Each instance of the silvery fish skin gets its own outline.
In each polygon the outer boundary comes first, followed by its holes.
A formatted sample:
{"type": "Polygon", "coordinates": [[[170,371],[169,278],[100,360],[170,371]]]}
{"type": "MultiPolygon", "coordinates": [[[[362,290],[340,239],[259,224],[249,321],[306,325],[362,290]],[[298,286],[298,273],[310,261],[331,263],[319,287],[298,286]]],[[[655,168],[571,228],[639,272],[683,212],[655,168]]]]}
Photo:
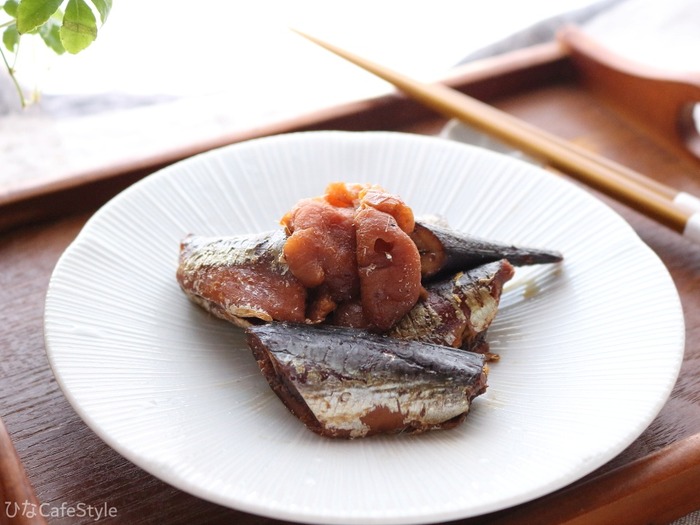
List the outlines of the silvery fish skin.
{"type": "Polygon", "coordinates": [[[191,235],[183,240],[180,247],[179,263],[176,276],[179,284],[189,298],[216,316],[246,328],[253,322],[278,320],[296,322],[304,321],[307,291],[291,273],[284,259],[282,250],[287,237],[281,229],[257,234],[222,237],[206,237],[191,235]]]}
{"type": "Polygon", "coordinates": [[[482,239],[468,234],[456,231],[438,224],[432,224],[427,221],[417,221],[411,237],[418,248],[421,258],[421,268],[423,280],[433,280],[445,277],[459,271],[466,271],[487,263],[505,259],[515,266],[520,266],[555,263],[564,260],[560,252],[535,248],[511,245],[482,239]]]}
{"type": "Polygon", "coordinates": [[[502,260],[482,265],[472,270],[455,274],[452,278],[431,284],[426,286],[427,295],[416,304],[387,334],[392,337],[427,342],[482,352],[488,352],[488,345],[484,338],[486,331],[496,316],[504,284],[514,276],[514,269],[508,260],[502,260]]]}
{"type": "Polygon", "coordinates": [[[271,323],[247,328],[248,343],[263,373],[273,390],[289,409],[311,430],[323,436],[337,438],[357,438],[382,433],[415,432],[454,427],[465,418],[474,398],[485,392],[487,380],[484,355],[427,343],[398,340],[356,329],[322,325],[313,326],[284,323],[271,323]]]}

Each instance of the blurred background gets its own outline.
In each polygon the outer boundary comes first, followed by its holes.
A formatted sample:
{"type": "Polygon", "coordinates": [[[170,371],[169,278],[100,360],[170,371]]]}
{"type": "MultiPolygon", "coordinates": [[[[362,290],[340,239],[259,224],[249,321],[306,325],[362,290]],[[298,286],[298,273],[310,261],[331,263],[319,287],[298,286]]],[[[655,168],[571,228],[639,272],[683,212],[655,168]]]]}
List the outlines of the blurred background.
{"type": "Polygon", "coordinates": [[[0,189],[8,192],[91,169],[168,148],[186,147],[190,141],[393,91],[391,86],[319,48],[289,30],[290,26],[300,29],[422,80],[429,81],[445,76],[455,65],[550,39],[563,23],[577,23],[614,51],[651,65],[684,70],[700,69],[693,49],[698,49],[700,10],[697,0],[545,0],[430,0],[360,0],[331,2],[322,0],[205,0],[182,2],[175,0],[114,0],[111,14],[92,45],[80,54],[59,56],[23,37],[16,63],[17,76],[27,93],[36,93],[38,101],[23,110],[6,70],[0,70],[0,189]]]}
{"type": "Polygon", "coordinates": [[[468,55],[543,20],[593,5],[611,3],[588,0],[534,0],[527,2],[512,0],[473,1],[465,0],[402,1],[398,0],[355,0],[351,2],[314,0],[266,0],[244,1],[201,0],[197,2],[114,0],[111,14],[92,45],[78,55],[57,57],[43,47],[23,40],[17,64],[17,74],[27,88],[41,91],[44,112],[67,112],[78,97],[93,97],[93,105],[81,109],[98,109],[98,97],[104,97],[102,108],[116,103],[119,95],[122,104],[190,96],[230,94],[232,105],[245,98],[247,104],[282,106],[286,103],[302,104],[307,97],[315,105],[350,97],[360,97],[384,88],[382,83],[318,49],[289,31],[293,26],[345,46],[421,79],[441,75],[468,55]]]}

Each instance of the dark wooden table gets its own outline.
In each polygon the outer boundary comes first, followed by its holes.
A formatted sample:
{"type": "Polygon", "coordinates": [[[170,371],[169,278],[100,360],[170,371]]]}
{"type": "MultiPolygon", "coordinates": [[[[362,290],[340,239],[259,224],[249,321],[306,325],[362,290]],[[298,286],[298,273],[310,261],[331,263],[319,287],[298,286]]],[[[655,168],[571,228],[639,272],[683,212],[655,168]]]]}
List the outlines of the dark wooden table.
{"type": "MultiPolygon", "coordinates": [[[[99,512],[101,523],[168,524],[276,524],[281,522],[224,508],[182,492],[149,475],[108,447],[83,423],[59,389],[46,359],[43,337],[43,306],[49,278],[59,257],[101,203],[142,176],[193,151],[164,157],[155,152],[153,158],[79,177],[62,185],[49,185],[0,202],[0,319],[1,415],[33,487],[50,523],[94,523],[99,512]],[[65,517],[68,508],[83,509],[83,516],[65,517]]],[[[681,295],[686,325],[686,356],[673,394],[654,421],[633,444],[611,462],[572,486],[535,502],[487,516],[460,521],[464,524],[528,523],[665,523],[700,508],[700,402],[700,248],[660,225],[600,195],[625,218],[668,267],[681,295]]],[[[700,162],[674,144],[661,139],[611,101],[603,99],[583,81],[572,58],[554,43],[504,56],[456,71],[446,82],[543,128],[685,191],[700,194],[700,162]]],[[[340,107],[231,136],[203,145],[203,149],[260,135],[303,129],[387,129],[435,135],[446,121],[401,96],[393,94],[340,107]]],[[[4,507],[0,514],[9,523],[4,507]]]]}

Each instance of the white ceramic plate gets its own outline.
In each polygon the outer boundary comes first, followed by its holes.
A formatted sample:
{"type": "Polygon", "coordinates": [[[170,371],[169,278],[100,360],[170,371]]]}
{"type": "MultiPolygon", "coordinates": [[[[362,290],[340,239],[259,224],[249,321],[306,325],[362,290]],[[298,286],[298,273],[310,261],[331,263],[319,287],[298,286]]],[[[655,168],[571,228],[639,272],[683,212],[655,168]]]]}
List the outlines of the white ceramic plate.
{"type": "Polygon", "coordinates": [[[160,171],[121,193],[95,215],[58,262],[50,284],[44,313],[48,357],[64,393],[87,424],[115,450],[160,479],[207,500],[270,517],[316,523],[421,523],[473,516],[524,502],[559,488],[587,474],[619,453],[644,430],[662,407],[676,380],[684,349],[684,325],[678,295],[664,266],[621,218],[597,200],[563,180],[518,160],[442,139],[390,133],[315,132],[286,135],[252,141],[200,155],[160,171]],[[351,441],[329,441],[310,432],[282,406],[260,374],[239,329],[210,316],[188,301],[174,280],[179,240],[189,233],[220,235],[272,229],[286,210],[300,198],[321,194],[329,181],[375,182],[403,196],[417,214],[438,213],[455,227],[495,239],[561,250],[566,255],[563,265],[519,269],[503,297],[502,308],[489,333],[492,347],[503,359],[491,368],[489,391],[477,400],[465,423],[457,429],[414,436],[384,436],[351,441]]]}

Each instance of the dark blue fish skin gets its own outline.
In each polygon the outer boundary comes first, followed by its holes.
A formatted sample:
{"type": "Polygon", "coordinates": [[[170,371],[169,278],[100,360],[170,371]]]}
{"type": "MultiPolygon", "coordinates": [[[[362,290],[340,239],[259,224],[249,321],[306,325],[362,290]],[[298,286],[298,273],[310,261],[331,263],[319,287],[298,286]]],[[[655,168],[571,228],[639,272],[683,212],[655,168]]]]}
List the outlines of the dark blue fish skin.
{"type": "Polygon", "coordinates": [[[354,438],[381,433],[420,432],[432,429],[453,427],[464,419],[473,399],[484,392],[486,387],[485,359],[483,355],[433,344],[401,340],[356,329],[321,325],[317,326],[283,323],[270,323],[247,328],[248,343],[273,390],[289,409],[313,431],[327,437],[354,438]]]}
{"type": "Polygon", "coordinates": [[[453,274],[457,272],[464,272],[482,265],[503,259],[507,259],[513,266],[521,266],[556,263],[563,261],[563,255],[558,251],[522,246],[518,246],[487,240],[434,224],[418,221],[411,237],[418,248],[421,256],[422,276],[424,280],[436,280],[453,274]]]}

